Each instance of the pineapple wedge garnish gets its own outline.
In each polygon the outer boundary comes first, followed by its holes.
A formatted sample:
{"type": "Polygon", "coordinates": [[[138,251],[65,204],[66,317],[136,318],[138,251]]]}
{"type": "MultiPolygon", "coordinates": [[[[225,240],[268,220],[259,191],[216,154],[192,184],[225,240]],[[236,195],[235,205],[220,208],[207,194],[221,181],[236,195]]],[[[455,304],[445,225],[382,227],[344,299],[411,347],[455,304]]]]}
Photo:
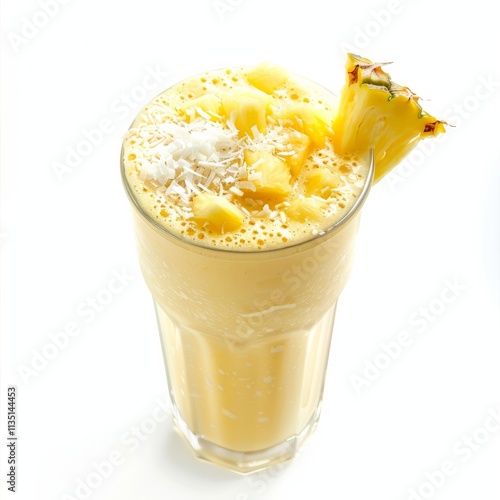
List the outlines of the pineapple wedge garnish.
{"type": "Polygon", "coordinates": [[[287,162],[277,157],[269,151],[264,149],[258,149],[256,150],[245,150],[244,155],[245,160],[249,168],[249,179],[251,178],[256,190],[252,195],[276,198],[281,198],[287,196],[292,190],[290,169],[287,162]]]}
{"type": "Polygon", "coordinates": [[[334,141],[338,154],[357,153],[362,156],[372,147],[374,148],[375,170],[375,183],[394,167],[423,139],[445,132],[444,122],[425,112],[419,104],[419,98],[407,87],[402,87],[391,80],[390,75],[381,68],[384,63],[373,63],[368,59],[349,53],[346,65],[346,82],[341,92],[338,111],[333,126],[335,134],[334,141]]]}
{"type": "Polygon", "coordinates": [[[230,232],[239,228],[243,223],[245,216],[240,210],[224,197],[212,193],[204,192],[192,198],[192,210],[194,218],[202,224],[208,223],[210,227],[218,232],[230,232]]]}

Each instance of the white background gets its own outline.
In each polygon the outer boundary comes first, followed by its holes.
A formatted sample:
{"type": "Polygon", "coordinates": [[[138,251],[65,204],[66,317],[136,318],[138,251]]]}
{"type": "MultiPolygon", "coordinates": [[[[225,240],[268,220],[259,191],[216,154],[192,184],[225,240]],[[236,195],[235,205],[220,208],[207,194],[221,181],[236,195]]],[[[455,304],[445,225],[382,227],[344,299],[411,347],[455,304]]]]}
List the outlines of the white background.
{"type": "Polygon", "coordinates": [[[344,499],[397,500],[432,498],[443,500],[497,500],[500,496],[500,425],[492,417],[500,413],[499,257],[500,111],[499,31],[492,1],[368,0],[354,2],[241,0],[151,1],[44,0],[33,1],[2,1],[2,138],[1,219],[2,283],[1,307],[2,345],[0,488],[3,497],[27,500],[99,499],[190,500],[344,499]],[[160,407],[166,400],[166,383],[151,299],[139,273],[129,211],[119,176],[120,139],[140,106],[173,82],[194,71],[271,60],[338,91],[342,85],[345,48],[379,61],[392,61],[391,76],[426,99],[423,104],[431,112],[456,124],[442,140],[429,144],[374,188],[364,209],[355,268],[339,304],[322,415],[318,430],[291,464],[246,478],[195,460],[160,407]],[[6,403],[8,386],[17,385],[18,459],[17,497],[7,491],[6,403]],[[78,165],[58,176],[53,165],[65,163],[69,148],[77,148],[100,125],[104,130],[78,165]],[[388,364],[383,348],[405,333],[411,342],[388,364]],[[112,295],[105,291],[114,272],[122,275],[123,290],[112,295]],[[87,302],[95,296],[111,300],[92,316],[87,302]],[[77,327],[72,338],[59,332],[77,327]],[[376,361],[384,370],[365,368],[376,361]]]}

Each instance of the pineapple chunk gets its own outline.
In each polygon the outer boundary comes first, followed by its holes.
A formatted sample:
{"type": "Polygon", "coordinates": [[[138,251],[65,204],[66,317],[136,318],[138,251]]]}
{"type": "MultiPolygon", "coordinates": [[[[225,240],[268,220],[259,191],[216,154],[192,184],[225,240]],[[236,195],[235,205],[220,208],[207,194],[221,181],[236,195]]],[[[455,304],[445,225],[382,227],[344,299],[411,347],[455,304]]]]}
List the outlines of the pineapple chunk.
{"type": "Polygon", "coordinates": [[[311,170],[306,174],[305,179],[306,194],[319,196],[326,199],[330,197],[332,189],[338,187],[341,183],[339,174],[332,172],[328,167],[320,167],[311,170]]]}
{"type": "Polygon", "coordinates": [[[444,123],[424,112],[419,103],[419,98],[407,88],[392,82],[389,75],[381,67],[384,63],[373,63],[369,60],[349,53],[346,65],[346,82],[341,92],[338,112],[333,125],[335,134],[334,143],[338,153],[356,153],[362,156],[372,147],[374,148],[375,164],[375,183],[396,165],[424,138],[445,132],[444,123]]]}
{"type": "Polygon", "coordinates": [[[259,150],[245,150],[244,154],[245,160],[250,169],[252,177],[256,174],[253,182],[256,188],[255,194],[279,198],[287,196],[291,191],[291,176],[289,167],[286,162],[275,156],[269,151],[263,149],[259,150]]]}
{"type": "Polygon", "coordinates": [[[266,94],[257,90],[253,91],[245,90],[247,91],[237,91],[222,95],[222,108],[227,118],[231,118],[234,112],[234,123],[236,127],[242,135],[247,134],[253,138],[254,136],[252,129],[255,125],[260,133],[265,134],[267,131],[266,117],[273,99],[266,94]]]}
{"type": "Polygon", "coordinates": [[[195,219],[202,223],[208,222],[211,228],[221,233],[230,232],[239,228],[242,224],[245,217],[243,213],[237,208],[227,199],[218,195],[204,192],[194,197],[192,203],[192,210],[195,219]]]}
{"type": "Polygon", "coordinates": [[[288,137],[288,142],[294,152],[294,154],[285,157],[290,169],[292,176],[296,178],[308,155],[311,142],[310,137],[292,129],[288,137]]]}
{"type": "Polygon", "coordinates": [[[331,134],[328,124],[329,120],[325,112],[307,103],[299,103],[285,106],[278,117],[290,123],[292,128],[300,132],[307,134],[315,146],[321,148],[325,146],[325,136],[331,134]]]}
{"type": "Polygon", "coordinates": [[[220,118],[222,110],[222,105],[220,96],[213,94],[206,94],[189,101],[182,106],[181,109],[182,112],[186,113],[190,112],[190,110],[198,108],[207,113],[212,121],[216,121],[220,118]]]}
{"type": "Polygon", "coordinates": [[[268,62],[264,62],[253,68],[248,73],[247,78],[250,84],[262,91],[268,94],[272,94],[278,88],[284,87],[289,77],[288,73],[285,69],[268,62]]]}
{"type": "Polygon", "coordinates": [[[325,203],[313,197],[305,197],[301,198],[298,198],[292,201],[290,205],[286,210],[287,216],[294,220],[299,222],[316,221],[322,217],[322,210],[325,206],[325,203]]]}

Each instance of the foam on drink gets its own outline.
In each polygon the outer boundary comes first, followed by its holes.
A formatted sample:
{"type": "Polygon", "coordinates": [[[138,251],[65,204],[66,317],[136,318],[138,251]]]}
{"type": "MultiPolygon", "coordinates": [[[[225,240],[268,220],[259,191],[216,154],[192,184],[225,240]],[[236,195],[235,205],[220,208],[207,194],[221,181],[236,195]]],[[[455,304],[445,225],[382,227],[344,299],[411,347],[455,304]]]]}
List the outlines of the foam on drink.
{"type": "Polygon", "coordinates": [[[367,166],[353,156],[338,157],[333,148],[331,123],[335,110],[334,96],[320,86],[269,65],[262,65],[255,68],[234,68],[207,72],[185,80],[165,91],[147,105],[138,116],[125,138],[123,153],[127,180],[135,199],[150,218],[174,235],[205,246],[238,251],[271,249],[302,242],[324,232],[351,209],[365,183],[367,166]]]}

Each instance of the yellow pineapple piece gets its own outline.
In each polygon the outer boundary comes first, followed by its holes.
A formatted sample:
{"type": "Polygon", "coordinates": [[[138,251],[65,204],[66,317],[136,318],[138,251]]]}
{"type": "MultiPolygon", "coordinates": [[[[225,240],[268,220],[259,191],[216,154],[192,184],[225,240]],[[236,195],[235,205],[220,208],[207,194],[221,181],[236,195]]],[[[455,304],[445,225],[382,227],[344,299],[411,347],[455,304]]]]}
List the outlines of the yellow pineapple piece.
{"type": "Polygon", "coordinates": [[[288,195],[292,190],[290,169],[285,161],[277,157],[269,151],[262,149],[256,150],[245,150],[244,154],[245,160],[249,168],[249,178],[256,187],[255,195],[261,195],[280,198],[288,195]]]}
{"type": "Polygon", "coordinates": [[[309,136],[296,131],[292,130],[288,137],[288,142],[291,146],[292,150],[295,154],[286,156],[285,158],[290,168],[291,173],[294,178],[298,177],[299,172],[308,156],[311,143],[309,136]]]}
{"type": "Polygon", "coordinates": [[[285,106],[279,114],[279,118],[290,124],[292,128],[309,136],[312,142],[316,147],[321,148],[325,146],[325,137],[332,134],[329,124],[330,121],[326,113],[322,110],[310,104],[304,102],[302,103],[297,103],[285,106]]]}
{"type": "Polygon", "coordinates": [[[383,63],[373,63],[369,60],[349,53],[346,65],[346,82],[341,92],[338,111],[333,126],[335,134],[334,143],[338,153],[357,153],[362,157],[370,148],[374,147],[375,169],[375,183],[379,180],[405,157],[422,139],[445,132],[444,122],[426,113],[419,104],[419,98],[407,87],[403,87],[392,81],[389,74],[382,69],[383,63]]]}
{"type": "Polygon", "coordinates": [[[211,228],[221,233],[230,232],[239,228],[244,221],[245,215],[227,199],[218,195],[204,192],[194,197],[192,201],[192,211],[195,219],[202,224],[208,222],[211,228]]]}
{"type": "Polygon", "coordinates": [[[289,77],[289,73],[284,69],[269,62],[263,62],[249,71],[247,78],[249,83],[260,90],[268,94],[272,94],[276,89],[284,87],[289,77]]]}
{"type": "Polygon", "coordinates": [[[266,117],[273,99],[263,92],[256,90],[255,91],[247,90],[230,92],[222,96],[222,109],[226,116],[231,119],[234,115],[234,123],[236,127],[242,135],[247,134],[253,138],[254,136],[252,129],[255,125],[260,133],[265,134],[267,131],[266,117]]]}
{"type": "Polygon", "coordinates": [[[305,176],[305,182],[306,194],[319,196],[326,199],[330,197],[332,189],[333,189],[341,185],[340,175],[336,172],[332,172],[328,167],[320,167],[310,170],[305,176]]]}
{"type": "Polygon", "coordinates": [[[315,221],[319,220],[322,216],[322,210],[325,206],[325,202],[313,197],[304,197],[300,198],[297,198],[291,202],[290,206],[285,211],[288,217],[298,222],[315,221]]]}
{"type": "Polygon", "coordinates": [[[220,96],[215,94],[206,94],[191,100],[186,103],[181,107],[181,111],[185,113],[189,112],[189,110],[198,108],[209,115],[212,121],[216,121],[220,118],[222,111],[222,104],[220,96]]]}

